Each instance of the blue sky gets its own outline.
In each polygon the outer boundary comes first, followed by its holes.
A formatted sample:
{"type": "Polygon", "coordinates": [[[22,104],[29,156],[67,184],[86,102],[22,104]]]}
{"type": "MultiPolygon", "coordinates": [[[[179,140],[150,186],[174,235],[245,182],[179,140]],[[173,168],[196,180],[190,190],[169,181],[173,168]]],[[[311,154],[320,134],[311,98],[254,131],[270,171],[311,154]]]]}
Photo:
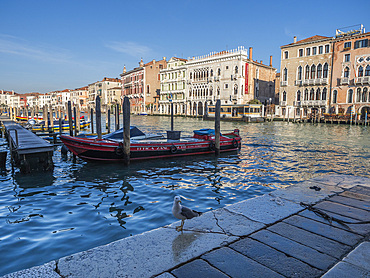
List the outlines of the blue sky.
{"type": "Polygon", "coordinates": [[[186,58],[234,48],[240,46],[253,47],[253,58],[266,64],[269,60],[269,56],[273,54],[273,66],[280,71],[280,46],[291,43],[295,34],[299,40],[315,35],[334,36],[337,28],[362,23],[370,31],[369,15],[370,1],[366,0],[355,2],[329,0],[325,1],[204,1],[143,1],[51,0],[0,0],[0,89],[13,90],[19,93],[36,92],[44,93],[49,91],[78,88],[107,77],[119,77],[124,65],[129,70],[137,66],[141,56],[145,62],[173,56],[186,58]]]}

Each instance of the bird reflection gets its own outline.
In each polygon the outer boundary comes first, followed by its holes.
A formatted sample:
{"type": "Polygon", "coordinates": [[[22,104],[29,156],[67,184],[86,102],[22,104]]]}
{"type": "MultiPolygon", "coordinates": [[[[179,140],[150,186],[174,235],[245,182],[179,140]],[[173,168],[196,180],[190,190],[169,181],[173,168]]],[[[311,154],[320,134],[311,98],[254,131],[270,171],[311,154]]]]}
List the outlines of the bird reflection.
{"type": "Polygon", "coordinates": [[[182,254],[187,251],[193,242],[203,234],[195,232],[189,232],[191,233],[185,232],[187,233],[182,233],[180,234],[173,240],[172,245],[172,252],[175,263],[176,262],[180,261],[182,254]]]}

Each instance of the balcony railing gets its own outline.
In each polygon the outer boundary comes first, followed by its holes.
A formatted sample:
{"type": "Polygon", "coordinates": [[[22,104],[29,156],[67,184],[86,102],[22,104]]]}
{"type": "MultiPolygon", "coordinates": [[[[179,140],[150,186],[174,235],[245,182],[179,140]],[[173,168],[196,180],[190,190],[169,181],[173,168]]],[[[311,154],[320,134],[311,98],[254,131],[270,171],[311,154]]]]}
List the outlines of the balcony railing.
{"type": "Polygon", "coordinates": [[[362,77],[358,77],[355,79],[355,83],[358,84],[369,84],[370,82],[370,76],[366,76],[362,77]]]}
{"type": "Polygon", "coordinates": [[[281,86],[283,87],[288,85],[288,81],[281,81],[281,86]]]}
{"type": "Polygon", "coordinates": [[[348,77],[344,77],[342,78],[341,79],[341,85],[346,85],[347,84],[348,86],[349,82],[349,78],[348,77]]]}
{"type": "Polygon", "coordinates": [[[295,86],[302,86],[302,80],[295,80],[295,86]]]}
{"type": "Polygon", "coordinates": [[[286,105],[286,101],[280,101],[280,106],[285,107],[286,105]]]}
{"type": "Polygon", "coordinates": [[[301,101],[301,106],[317,107],[321,107],[326,106],[326,100],[303,100],[305,101],[301,101]]]}
{"type": "Polygon", "coordinates": [[[301,105],[301,101],[294,101],[293,104],[295,107],[300,107],[301,105]]]}

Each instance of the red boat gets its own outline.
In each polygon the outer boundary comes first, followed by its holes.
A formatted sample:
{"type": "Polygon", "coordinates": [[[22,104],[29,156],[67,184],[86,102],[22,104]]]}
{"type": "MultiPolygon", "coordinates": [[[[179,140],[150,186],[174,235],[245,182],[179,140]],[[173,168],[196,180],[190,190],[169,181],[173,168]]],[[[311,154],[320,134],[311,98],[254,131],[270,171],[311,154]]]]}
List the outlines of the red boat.
{"type": "MultiPolygon", "coordinates": [[[[193,155],[210,154],[215,152],[215,139],[214,130],[208,129],[195,130],[193,136],[185,137],[180,137],[180,131],[167,132],[167,137],[156,135],[146,135],[135,127],[130,127],[130,160],[142,160],[162,158],[173,157],[189,156],[193,155]],[[173,135],[175,132],[175,138],[173,135]]],[[[92,138],[70,137],[72,136],[61,135],[61,140],[70,151],[84,160],[89,161],[97,161],[116,162],[123,161],[123,129],[107,135],[103,139],[92,138]]],[[[241,138],[239,135],[239,130],[237,128],[232,132],[220,135],[220,152],[233,151],[240,149],[241,145],[241,138]]]]}

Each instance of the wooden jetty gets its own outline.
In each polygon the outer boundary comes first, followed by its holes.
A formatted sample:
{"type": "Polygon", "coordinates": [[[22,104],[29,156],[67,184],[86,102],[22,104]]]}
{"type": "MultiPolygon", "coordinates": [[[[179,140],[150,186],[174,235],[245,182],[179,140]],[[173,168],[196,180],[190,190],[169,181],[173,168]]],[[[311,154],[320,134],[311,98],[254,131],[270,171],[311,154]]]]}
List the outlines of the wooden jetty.
{"type": "Polygon", "coordinates": [[[20,125],[14,122],[15,121],[0,119],[5,128],[5,134],[8,141],[12,162],[17,167],[19,167],[22,173],[29,173],[33,171],[47,171],[53,169],[53,163],[52,159],[54,148],[51,144],[36,135],[32,132],[24,128],[20,125]]]}

